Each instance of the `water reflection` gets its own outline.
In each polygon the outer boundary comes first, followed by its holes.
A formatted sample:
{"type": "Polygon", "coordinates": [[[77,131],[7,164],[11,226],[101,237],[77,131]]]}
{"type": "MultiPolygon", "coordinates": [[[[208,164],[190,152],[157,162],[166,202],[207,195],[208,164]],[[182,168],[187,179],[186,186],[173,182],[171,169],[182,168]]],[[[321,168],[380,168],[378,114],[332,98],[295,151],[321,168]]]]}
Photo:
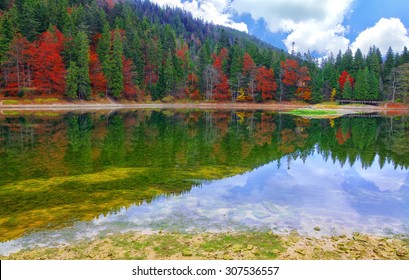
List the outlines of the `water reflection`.
{"type": "Polygon", "coordinates": [[[257,227],[272,229],[281,232],[295,229],[304,234],[315,234],[314,227],[319,226],[322,230],[319,234],[339,234],[357,231],[378,234],[384,234],[388,232],[403,233],[409,224],[409,177],[406,171],[396,170],[389,163],[384,167],[383,172],[372,178],[364,178],[358,174],[362,170],[357,162],[353,167],[330,163],[319,156],[309,156],[305,163],[301,160],[292,161],[290,169],[278,167],[276,162],[268,164],[248,173],[221,180],[203,183],[201,187],[181,196],[160,199],[150,204],[135,206],[121,212],[97,219],[94,223],[98,225],[108,225],[119,221],[129,223],[131,228],[146,229],[158,229],[163,228],[188,231],[193,229],[222,230],[257,227]],[[399,183],[390,189],[391,183],[387,180],[392,174],[399,183]]]}
{"type": "Polygon", "coordinates": [[[408,187],[409,147],[409,122],[407,116],[392,118],[342,118],[334,120],[308,120],[280,114],[255,112],[149,111],[136,111],[107,114],[71,114],[49,117],[24,116],[0,118],[0,241],[0,253],[37,245],[69,242],[98,234],[136,230],[146,231],[163,229],[189,231],[243,229],[255,227],[283,232],[295,229],[304,234],[338,234],[359,231],[378,234],[407,232],[409,207],[408,187]],[[320,226],[321,232],[314,232],[314,226],[320,226]]]}
{"type": "Polygon", "coordinates": [[[368,173],[376,176],[368,176],[359,161],[352,166],[329,162],[316,152],[305,160],[296,159],[283,168],[276,162],[272,162],[247,173],[220,180],[204,182],[198,187],[193,187],[190,192],[179,195],[157,197],[154,201],[121,209],[105,216],[101,215],[90,222],[76,223],[72,228],[56,231],[36,233],[19,239],[1,244],[0,253],[7,253],[32,246],[65,244],[73,241],[116,232],[137,231],[147,232],[160,230],[189,232],[243,230],[255,228],[283,233],[293,230],[309,236],[350,234],[355,231],[379,235],[398,234],[408,234],[409,216],[409,176],[407,170],[397,170],[389,162],[382,167],[375,163],[368,173]],[[313,229],[318,226],[322,230],[318,232],[313,229]]]}

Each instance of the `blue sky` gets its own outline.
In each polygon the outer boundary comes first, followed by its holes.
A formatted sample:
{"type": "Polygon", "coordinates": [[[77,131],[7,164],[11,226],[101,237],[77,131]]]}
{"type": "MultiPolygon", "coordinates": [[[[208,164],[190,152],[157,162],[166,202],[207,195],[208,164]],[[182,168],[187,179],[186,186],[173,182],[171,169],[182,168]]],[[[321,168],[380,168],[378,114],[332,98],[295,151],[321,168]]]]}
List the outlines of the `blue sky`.
{"type": "Polygon", "coordinates": [[[401,51],[405,45],[409,47],[409,37],[407,29],[409,25],[409,1],[394,0],[261,0],[152,0],[150,1],[163,5],[176,6],[189,11],[196,17],[247,32],[278,47],[291,50],[292,42],[295,42],[295,50],[302,52],[310,51],[320,56],[325,56],[331,52],[336,53],[340,50],[345,51],[349,46],[354,52],[358,47],[366,54],[371,45],[376,45],[384,54],[390,45],[395,52],[401,51]]]}

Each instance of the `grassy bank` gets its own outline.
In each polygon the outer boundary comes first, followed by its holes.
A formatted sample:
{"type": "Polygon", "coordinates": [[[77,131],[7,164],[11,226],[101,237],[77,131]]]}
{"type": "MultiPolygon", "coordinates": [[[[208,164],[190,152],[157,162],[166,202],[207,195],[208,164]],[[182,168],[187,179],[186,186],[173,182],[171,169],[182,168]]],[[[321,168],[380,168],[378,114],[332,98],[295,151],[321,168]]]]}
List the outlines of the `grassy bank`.
{"type": "Polygon", "coordinates": [[[345,260],[368,259],[399,260],[409,260],[409,240],[402,238],[388,238],[365,235],[356,233],[352,236],[338,236],[318,238],[303,237],[295,232],[285,235],[276,235],[269,232],[250,231],[248,232],[184,234],[172,233],[142,234],[138,233],[130,233],[101,237],[95,239],[57,248],[43,248],[18,252],[7,257],[0,257],[2,259],[20,260],[25,259],[91,259],[102,260],[106,259],[115,260],[137,259],[142,260],[169,259],[175,260],[182,259],[237,260],[264,260],[268,259],[299,260],[305,259],[314,260],[345,260]]]}
{"type": "Polygon", "coordinates": [[[306,117],[310,116],[314,117],[319,116],[330,116],[339,114],[336,110],[332,110],[314,109],[295,109],[288,112],[291,114],[299,116],[306,116],[306,117]]]}

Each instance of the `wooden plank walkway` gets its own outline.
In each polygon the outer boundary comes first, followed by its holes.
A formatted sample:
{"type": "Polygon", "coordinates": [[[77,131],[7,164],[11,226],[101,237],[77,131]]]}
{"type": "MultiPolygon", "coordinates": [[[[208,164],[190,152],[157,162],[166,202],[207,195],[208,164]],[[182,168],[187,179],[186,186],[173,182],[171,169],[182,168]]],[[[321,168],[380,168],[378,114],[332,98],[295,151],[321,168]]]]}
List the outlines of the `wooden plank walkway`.
{"type": "Polygon", "coordinates": [[[384,102],[385,101],[379,101],[361,100],[336,100],[336,102],[342,105],[347,104],[356,104],[373,105],[378,106],[384,102]]]}

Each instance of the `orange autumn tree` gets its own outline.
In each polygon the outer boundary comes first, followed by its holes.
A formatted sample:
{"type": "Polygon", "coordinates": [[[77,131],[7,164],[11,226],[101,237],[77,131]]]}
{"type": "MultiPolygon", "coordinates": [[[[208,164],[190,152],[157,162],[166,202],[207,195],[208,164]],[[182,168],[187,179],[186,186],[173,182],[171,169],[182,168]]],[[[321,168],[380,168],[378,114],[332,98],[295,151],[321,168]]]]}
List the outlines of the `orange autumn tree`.
{"type": "Polygon", "coordinates": [[[274,78],[274,73],[273,69],[268,69],[264,66],[258,68],[256,79],[257,89],[257,91],[261,93],[261,97],[263,101],[274,98],[273,97],[274,93],[277,89],[277,85],[274,78]]]}

